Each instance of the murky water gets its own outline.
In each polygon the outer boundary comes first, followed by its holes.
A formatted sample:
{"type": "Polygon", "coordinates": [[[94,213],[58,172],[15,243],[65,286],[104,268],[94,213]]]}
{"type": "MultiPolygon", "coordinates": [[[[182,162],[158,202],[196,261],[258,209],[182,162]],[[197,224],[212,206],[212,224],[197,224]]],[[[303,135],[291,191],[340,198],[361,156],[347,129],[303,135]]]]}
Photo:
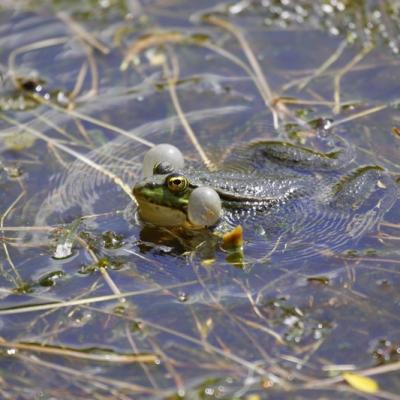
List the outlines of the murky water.
{"type": "Polygon", "coordinates": [[[398,398],[400,350],[398,306],[400,217],[398,195],[400,140],[399,94],[400,90],[398,7],[385,2],[331,3],[267,1],[213,2],[215,1],[80,1],[76,2],[2,2],[0,17],[0,110],[1,304],[1,397],[6,399],[151,398],[165,399],[242,398],[364,398],[368,396],[342,382],[341,373],[349,370],[369,374],[379,385],[378,398],[398,398]],[[315,145],[316,120],[332,119],[331,133],[348,141],[355,157],[350,164],[328,174],[330,179],[339,178],[364,165],[382,166],[387,180],[364,209],[308,214],[308,202],[285,209],[285,215],[246,225],[243,268],[231,264],[222,250],[209,249],[207,243],[163,229],[145,226],[138,218],[129,190],[140,177],[144,153],[156,143],[171,143],[181,149],[188,165],[203,166],[202,158],[183,126],[173,93],[208,159],[220,167],[235,147],[257,140],[289,140],[300,145],[315,145]],[[60,259],[60,248],[73,254],[60,259]],[[353,213],[350,227],[346,216],[353,213]]]}

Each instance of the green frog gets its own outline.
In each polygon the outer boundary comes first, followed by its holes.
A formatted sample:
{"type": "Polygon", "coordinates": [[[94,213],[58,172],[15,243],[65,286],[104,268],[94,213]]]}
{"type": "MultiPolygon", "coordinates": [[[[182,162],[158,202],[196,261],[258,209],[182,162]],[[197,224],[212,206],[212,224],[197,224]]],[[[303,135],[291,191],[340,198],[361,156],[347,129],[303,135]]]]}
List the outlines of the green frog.
{"type": "Polygon", "coordinates": [[[187,229],[205,228],[214,233],[224,233],[239,225],[243,226],[246,240],[263,237],[266,241],[281,242],[280,251],[291,252],[296,257],[309,255],[313,251],[340,247],[351,240],[355,240],[371,229],[392,206],[397,197],[397,186],[381,166],[361,166],[344,175],[342,171],[353,159],[351,147],[340,137],[332,151],[324,152],[282,141],[260,141],[241,148],[217,171],[204,170],[198,167],[176,168],[168,162],[155,163],[152,175],[145,177],[133,187],[133,193],[138,203],[139,214],[144,221],[159,226],[174,227],[178,226],[187,229]],[[210,219],[211,223],[199,223],[191,218],[190,211],[191,197],[195,190],[204,187],[211,188],[220,200],[221,210],[211,202],[207,210],[216,213],[218,218],[210,219]]]}

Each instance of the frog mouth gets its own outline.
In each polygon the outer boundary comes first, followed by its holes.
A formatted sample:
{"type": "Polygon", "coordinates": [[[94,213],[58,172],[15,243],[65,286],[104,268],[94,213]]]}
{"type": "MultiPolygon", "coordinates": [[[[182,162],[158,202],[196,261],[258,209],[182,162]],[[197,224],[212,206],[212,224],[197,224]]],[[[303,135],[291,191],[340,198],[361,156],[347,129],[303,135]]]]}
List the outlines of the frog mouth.
{"type": "Polygon", "coordinates": [[[139,214],[143,221],[151,223],[155,225],[162,226],[183,226],[188,223],[186,214],[183,210],[176,209],[163,205],[157,203],[144,196],[139,193],[135,193],[134,189],[134,194],[136,199],[138,203],[138,210],[139,214]]]}

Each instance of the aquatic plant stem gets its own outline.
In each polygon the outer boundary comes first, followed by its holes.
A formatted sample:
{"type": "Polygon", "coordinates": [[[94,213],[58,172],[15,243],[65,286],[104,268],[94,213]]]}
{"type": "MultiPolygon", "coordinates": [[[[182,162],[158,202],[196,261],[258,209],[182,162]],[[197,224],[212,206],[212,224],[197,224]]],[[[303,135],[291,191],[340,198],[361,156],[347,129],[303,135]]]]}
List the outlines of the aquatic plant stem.
{"type": "Polygon", "coordinates": [[[155,363],[159,358],[153,354],[112,354],[114,353],[106,354],[98,354],[62,348],[53,347],[48,345],[31,343],[27,343],[9,342],[0,337],[0,347],[11,348],[15,349],[54,355],[76,358],[87,360],[104,362],[115,363],[135,363],[139,362],[142,363],[155,363]]]}
{"type": "Polygon", "coordinates": [[[56,227],[48,226],[31,226],[33,227],[27,226],[17,226],[19,227],[14,226],[10,227],[11,226],[5,226],[7,227],[2,226],[0,231],[7,232],[18,232],[43,231],[51,231],[55,229],[56,229],[56,227]]]}
{"type": "Polygon", "coordinates": [[[87,62],[84,62],[81,67],[78,74],[73,90],[69,93],[69,97],[70,101],[75,99],[79,94],[84,83],[88,68],[88,66],[87,62]]]}
{"type": "Polygon", "coordinates": [[[334,77],[334,101],[335,105],[333,110],[335,114],[339,114],[341,106],[341,89],[340,87],[342,78],[358,63],[373,49],[373,45],[369,45],[364,48],[348,63],[341,69],[338,72],[334,77]]]}
{"type": "Polygon", "coordinates": [[[70,134],[65,130],[56,124],[50,119],[42,115],[38,112],[34,110],[30,111],[37,119],[38,120],[42,121],[45,123],[50,127],[59,133],[63,136],[67,138],[70,142],[75,144],[75,143],[80,146],[87,146],[87,144],[81,140],[77,140],[74,136],[70,134]]]}
{"type": "Polygon", "coordinates": [[[307,77],[301,82],[298,85],[299,90],[303,90],[312,80],[318,77],[324,72],[339,59],[341,55],[342,55],[348,44],[347,40],[343,40],[339,45],[333,54],[318,68],[309,76],[307,77]]]}
{"type": "MultiPolygon", "coordinates": [[[[23,281],[15,265],[10,256],[8,249],[8,247],[5,241],[2,241],[2,244],[4,252],[6,256],[6,258],[10,266],[16,277],[16,281],[13,283],[17,286],[21,285],[23,281]]],[[[7,209],[3,214],[0,219],[0,231],[4,232],[3,227],[4,229],[4,223],[6,219],[9,214],[18,203],[24,196],[26,191],[22,191],[7,209]]]]}
{"type": "Polygon", "coordinates": [[[68,37],[62,36],[64,37],[58,37],[35,42],[31,44],[19,47],[13,50],[10,54],[8,58],[8,62],[9,72],[14,85],[17,87],[19,87],[17,80],[16,67],[15,69],[16,62],[16,58],[19,54],[48,47],[57,46],[67,43],[71,39],[68,37]]]}
{"type": "Polygon", "coordinates": [[[26,357],[18,354],[18,358],[21,359],[24,364],[34,364],[48,369],[53,370],[65,375],[72,376],[76,379],[85,381],[84,382],[86,386],[90,382],[100,382],[117,388],[125,391],[128,390],[135,393],[146,393],[147,395],[160,397],[160,396],[165,394],[165,390],[161,393],[153,389],[123,381],[118,380],[101,376],[97,374],[96,375],[86,371],[74,368],[71,368],[46,361],[45,361],[33,356],[26,357]]]}
{"type": "Polygon", "coordinates": [[[135,59],[141,52],[150,47],[160,46],[167,43],[183,43],[186,39],[185,35],[180,32],[172,31],[173,32],[165,31],[158,31],[137,39],[130,45],[122,62],[120,68],[121,71],[126,71],[130,63],[134,63],[135,59]]]}
{"type": "Polygon", "coordinates": [[[179,66],[178,61],[175,57],[171,57],[172,62],[173,66],[173,73],[171,73],[167,60],[164,61],[163,66],[164,72],[167,78],[169,91],[173,104],[181,123],[193,145],[198,152],[200,156],[207,168],[211,170],[215,170],[215,167],[204,151],[198,140],[185,115],[181,107],[177,94],[176,89],[176,85],[177,79],[179,75],[179,66]]]}
{"type": "Polygon", "coordinates": [[[98,94],[99,78],[98,68],[96,60],[93,54],[93,52],[92,48],[86,45],[83,45],[86,53],[91,75],[91,81],[92,79],[91,87],[90,91],[81,97],[80,100],[83,100],[94,96],[98,94]]]}
{"type": "Polygon", "coordinates": [[[80,40],[88,44],[92,47],[97,49],[99,51],[104,55],[109,54],[110,50],[107,46],[99,41],[94,35],[90,33],[79,24],[75,21],[65,12],[59,12],[55,15],[66,24],[71,30],[71,31],[75,33],[80,40]]]}
{"type": "Polygon", "coordinates": [[[106,295],[90,298],[85,298],[67,301],[60,301],[52,303],[43,304],[26,306],[21,307],[0,309],[0,315],[10,315],[48,310],[82,305],[82,306],[94,303],[117,300],[124,297],[131,297],[143,295],[160,292],[171,289],[186,287],[198,284],[198,280],[194,281],[190,281],[167,286],[140,290],[136,291],[123,292],[119,294],[106,295]]]}
{"type": "Polygon", "coordinates": [[[127,69],[129,65],[140,53],[149,48],[159,46],[166,44],[172,44],[191,45],[205,48],[229,60],[233,63],[237,65],[245,71],[253,81],[262,98],[266,104],[270,104],[270,100],[262,86],[250,66],[245,63],[241,59],[225,49],[208,41],[197,40],[180,32],[154,32],[148,36],[138,39],[129,46],[120,68],[123,72],[127,69]]]}
{"type": "Polygon", "coordinates": [[[369,115],[383,110],[389,107],[387,106],[389,105],[378,105],[380,106],[373,107],[369,109],[365,110],[362,111],[337,120],[332,123],[332,127],[341,125],[348,122],[364,117],[369,115]]]}
{"type": "MultiPolygon", "coordinates": [[[[46,100],[42,97],[31,94],[32,98],[40,104],[44,104],[58,111],[102,127],[131,138],[149,147],[153,147],[154,144],[133,134],[129,132],[107,123],[89,116],[84,115],[76,111],[58,106],[50,101],[46,100]]],[[[8,58],[9,71],[14,85],[16,88],[21,89],[17,77],[15,65],[16,63],[16,58],[19,54],[48,47],[61,45],[66,43],[72,38],[66,37],[58,37],[56,38],[48,39],[24,46],[19,47],[11,52],[8,58]]],[[[97,92],[98,80],[98,75],[97,66],[91,49],[92,48],[84,45],[92,77],[92,87],[90,96],[97,92]]],[[[81,79],[78,75],[78,81],[81,79]]]]}
{"type": "Polygon", "coordinates": [[[150,336],[148,339],[156,353],[164,363],[167,370],[170,375],[174,380],[177,393],[185,394],[185,388],[183,380],[179,373],[177,372],[173,362],[170,357],[167,356],[161,347],[156,341],[155,339],[150,336]]]}
{"type": "MultiPolygon", "coordinates": [[[[176,331],[167,327],[149,321],[143,320],[144,324],[158,330],[162,332],[168,333],[179,338],[202,347],[206,347],[207,350],[219,355],[245,368],[249,371],[256,373],[258,375],[263,376],[268,378],[272,375],[266,370],[262,367],[258,365],[254,362],[248,361],[239,356],[221,349],[208,342],[206,344],[201,340],[192,337],[182,332],[176,331]]],[[[276,378],[280,380],[277,376],[276,378]]]]}
{"type": "Polygon", "coordinates": [[[240,59],[233,54],[222,48],[214,44],[207,42],[199,44],[200,46],[212,51],[229,60],[241,68],[247,73],[259,92],[265,104],[269,104],[270,100],[267,95],[267,94],[260,83],[259,80],[251,68],[240,59]]]}
{"type": "MultiPolygon", "coordinates": [[[[140,362],[139,360],[139,364],[153,388],[159,390],[159,387],[156,381],[145,362],[140,362]]],[[[125,326],[125,333],[129,344],[134,352],[134,353],[138,354],[139,352],[139,348],[138,348],[134,339],[128,323],[126,321],[125,326]]]]}
{"type": "Polygon", "coordinates": [[[19,128],[27,131],[36,137],[52,145],[62,151],[83,162],[94,169],[100,172],[111,179],[114,183],[121,187],[121,188],[136,205],[136,200],[132,193],[131,188],[126,184],[122,180],[122,179],[110,171],[109,171],[102,166],[98,164],[76,151],[71,149],[58,141],[49,137],[25,124],[21,123],[13,118],[10,118],[3,114],[0,114],[0,118],[19,128]]]}
{"type": "Polygon", "coordinates": [[[275,129],[279,127],[279,118],[273,102],[274,97],[272,92],[258,61],[247,40],[239,28],[227,21],[218,17],[211,15],[209,15],[203,18],[207,22],[226,30],[236,38],[242,48],[245,55],[258,81],[258,85],[263,94],[264,102],[271,112],[273,116],[275,129]]]}
{"type": "MultiPolygon", "coordinates": [[[[400,369],[400,362],[396,362],[389,364],[362,370],[358,370],[354,371],[359,375],[364,376],[373,376],[393,372],[398,372],[400,369]]],[[[332,378],[310,380],[302,385],[303,388],[310,389],[318,389],[331,386],[340,383],[344,382],[344,378],[341,374],[337,376],[332,378]]],[[[391,393],[387,393],[389,397],[385,396],[386,391],[382,396],[378,396],[385,399],[400,399],[400,397],[395,395],[391,393]]],[[[378,392],[376,395],[380,394],[378,392]]]]}
{"type": "Polygon", "coordinates": [[[273,95],[271,90],[258,61],[253,52],[247,40],[239,28],[227,21],[222,19],[215,16],[210,15],[204,18],[208,22],[224,29],[231,33],[238,41],[242,48],[246,57],[248,60],[259,82],[264,94],[267,101],[267,105],[271,111],[274,111],[272,107],[273,95]]]}
{"type": "MultiPolygon", "coordinates": [[[[92,259],[98,267],[99,270],[107,284],[111,290],[114,294],[119,295],[122,293],[111,277],[108,272],[106,268],[99,265],[100,261],[95,253],[88,245],[85,240],[78,236],[77,239],[84,247],[91,257],[92,259]]],[[[122,303],[126,302],[126,299],[120,296],[119,301],[122,303]]]]}
{"type": "Polygon", "coordinates": [[[109,130],[122,135],[149,147],[154,147],[153,143],[134,134],[130,132],[90,116],[86,115],[74,110],[70,109],[66,109],[55,104],[40,98],[33,96],[35,100],[36,100],[42,104],[46,105],[55,110],[59,112],[93,124],[109,130]]]}

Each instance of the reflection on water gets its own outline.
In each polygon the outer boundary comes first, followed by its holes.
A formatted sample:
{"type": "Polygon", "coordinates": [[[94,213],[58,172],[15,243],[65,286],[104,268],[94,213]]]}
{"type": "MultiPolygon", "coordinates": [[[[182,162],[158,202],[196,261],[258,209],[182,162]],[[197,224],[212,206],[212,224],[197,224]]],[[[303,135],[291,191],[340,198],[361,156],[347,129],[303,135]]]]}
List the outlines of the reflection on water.
{"type": "Polygon", "coordinates": [[[284,398],[289,390],[300,398],[317,398],[341,390],[340,398],[355,398],[351,388],[324,380],[346,368],[364,371],[374,366],[393,365],[393,372],[371,371],[385,392],[398,393],[398,316],[399,208],[397,183],[399,175],[398,97],[400,78],[395,46],[398,41],[398,8],[385,2],[357,2],[342,12],[337,2],[321,3],[270,1],[213,2],[157,1],[116,1],[112,0],[42,4],[34,1],[2,2],[1,20],[0,89],[1,130],[0,135],[1,278],[0,345],[4,348],[2,397],[28,399],[36,397],[73,398],[102,397],[129,398],[263,398],[268,392],[272,398],[284,398]],[[183,151],[188,165],[197,170],[204,167],[204,160],[183,119],[189,124],[209,163],[240,169],[248,159],[232,156],[237,148],[256,140],[284,140],[302,146],[314,146],[323,121],[333,120],[329,131],[349,143],[354,158],[346,165],[337,165],[334,170],[305,172],[283,164],[274,164],[274,174],[302,176],[316,192],[328,186],[341,195],[336,204],[304,198],[254,219],[236,215],[234,222],[245,225],[244,269],[227,263],[225,251],[214,247],[209,236],[145,226],[138,218],[130,189],[140,178],[143,155],[155,143],[172,143],[183,151]],[[368,164],[379,177],[371,193],[358,183],[359,194],[342,189],[368,164]],[[72,242],[71,257],[53,257],[68,250],[72,242]],[[347,41],[342,29],[352,23],[347,41]]]}

